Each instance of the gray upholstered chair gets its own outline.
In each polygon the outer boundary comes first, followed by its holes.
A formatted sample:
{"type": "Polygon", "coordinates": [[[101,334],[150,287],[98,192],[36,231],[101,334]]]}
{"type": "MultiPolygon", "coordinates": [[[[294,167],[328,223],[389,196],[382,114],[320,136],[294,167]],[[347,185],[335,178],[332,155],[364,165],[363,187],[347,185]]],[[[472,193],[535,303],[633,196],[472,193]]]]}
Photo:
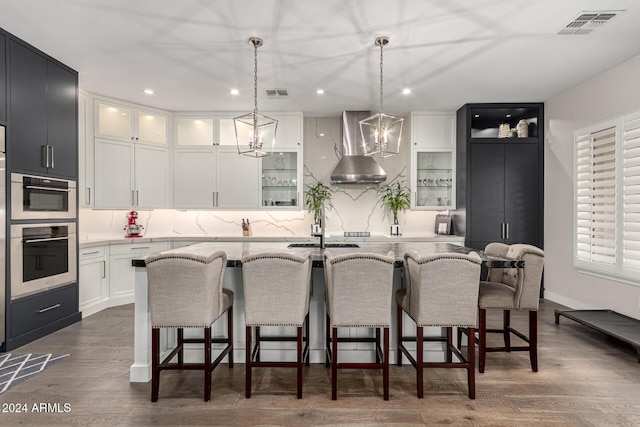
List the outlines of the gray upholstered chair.
{"type": "Polygon", "coordinates": [[[165,370],[203,370],[205,383],[204,400],[209,402],[211,393],[211,373],[227,354],[229,367],[233,367],[233,292],[222,287],[223,274],[228,259],[224,252],[218,251],[209,256],[202,256],[183,253],[151,254],[145,260],[148,279],[148,288],[149,308],[152,327],[152,387],[151,400],[155,402],[158,398],[160,371],[165,370]],[[161,362],[160,357],[159,328],[177,328],[177,347],[161,362]],[[184,363],[184,343],[204,343],[204,363],[184,363]],[[227,314],[227,338],[212,338],[211,324],[226,312],[227,314]],[[204,328],[204,338],[184,338],[183,328],[204,328]],[[211,361],[211,343],[223,343],[227,344],[215,361],[211,361]],[[177,363],[169,363],[178,355],[177,363]]]}
{"type": "Polygon", "coordinates": [[[303,359],[308,365],[309,351],[309,319],[308,315],[310,294],[311,266],[311,254],[300,255],[291,253],[269,253],[253,254],[243,253],[242,264],[246,331],[246,372],[245,397],[251,398],[252,367],[297,367],[297,398],[302,399],[302,379],[303,359]],[[260,360],[260,344],[264,341],[296,341],[296,362],[266,362],[260,360]],[[260,326],[292,326],[297,328],[296,336],[261,336],[260,326]],[[256,347],[252,348],[252,328],[256,331],[256,347]],[[305,345],[303,350],[303,326],[305,330],[304,341],[305,345]]]}
{"type": "Polygon", "coordinates": [[[337,369],[381,369],[383,373],[383,392],[384,400],[389,400],[389,329],[391,321],[393,276],[395,259],[393,252],[389,252],[386,256],[367,253],[358,253],[333,256],[328,250],[324,253],[324,270],[327,289],[326,300],[326,364],[331,360],[332,376],[332,399],[337,400],[337,369]],[[338,342],[373,342],[376,359],[375,363],[338,363],[338,342]],[[342,327],[363,327],[375,329],[375,338],[338,338],[338,329],[342,327]],[[381,349],[380,334],[383,329],[384,343],[381,349]]]}
{"type": "Polygon", "coordinates": [[[430,254],[421,256],[414,252],[407,252],[404,256],[404,265],[406,281],[406,287],[396,292],[398,340],[397,365],[401,366],[403,352],[417,371],[417,397],[423,399],[423,369],[427,367],[450,368],[465,368],[467,372],[469,398],[475,399],[475,353],[473,340],[477,318],[478,296],[482,260],[477,253],[464,254],[450,253],[430,254]],[[445,341],[446,362],[424,362],[423,345],[425,341],[445,341]],[[452,343],[452,327],[460,327],[469,328],[471,337],[466,358],[452,343]],[[403,312],[407,313],[416,324],[416,337],[405,337],[403,330],[403,312]],[[435,327],[446,328],[446,337],[425,337],[423,327],[435,327]],[[414,360],[404,343],[409,341],[416,342],[416,357],[414,360]],[[458,361],[452,361],[454,352],[458,361]]]}
{"type": "Polygon", "coordinates": [[[531,367],[534,372],[538,372],[537,345],[537,315],[544,260],[544,252],[535,246],[523,244],[508,245],[501,243],[491,243],[485,247],[485,253],[490,256],[496,256],[516,259],[524,261],[524,268],[490,268],[487,280],[480,283],[479,308],[479,372],[484,372],[487,352],[494,352],[529,351],[531,367]],[[529,317],[529,332],[527,336],[511,326],[510,315],[512,310],[521,310],[528,311],[529,317]],[[486,311],[492,309],[503,310],[503,329],[487,329],[486,311]],[[487,347],[486,333],[503,333],[504,347],[487,347]],[[524,346],[511,346],[511,332],[528,344],[524,346]]]}

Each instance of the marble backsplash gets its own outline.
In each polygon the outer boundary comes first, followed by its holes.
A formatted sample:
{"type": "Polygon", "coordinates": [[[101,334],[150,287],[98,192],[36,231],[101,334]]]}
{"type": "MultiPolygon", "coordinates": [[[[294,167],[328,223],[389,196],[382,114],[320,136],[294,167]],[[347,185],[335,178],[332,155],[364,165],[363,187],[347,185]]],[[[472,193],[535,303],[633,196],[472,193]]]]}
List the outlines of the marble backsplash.
{"type": "MultiPolygon", "coordinates": [[[[217,210],[190,210],[159,209],[150,211],[139,211],[138,223],[144,226],[143,234],[148,237],[199,236],[242,236],[242,218],[250,220],[253,236],[278,237],[309,237],[313,217],[305,210],[251,210],[239,211],[217,210]]],[[[343,236],[345,232],[368,231],[373,236],[389,235],[392,219],[389,213],[382,209],[378,201],[377,186],[355,185],[333,185],[333,209],[326,211],[326,232],[328,236],[343,236]]],[[[328,185],[331,172],[342,155],[341,117],[320,118],[306,117],[304,124],[304,185],[320,180],[328,185]]],[[[79,220],[79,237],[81,241],[106,238],[115,238],[123,236],[127,210],[103,210],[81,209],[79,220]]],[[[405,237],[429,237],[433,235],[436,211],[408,211],[398,216],[405,237]]],[[[377,160],[388,175],[387,183],[399,181],[409,184],[410,147],[404,143],[399,154],[389,158],[377,160]]]]}

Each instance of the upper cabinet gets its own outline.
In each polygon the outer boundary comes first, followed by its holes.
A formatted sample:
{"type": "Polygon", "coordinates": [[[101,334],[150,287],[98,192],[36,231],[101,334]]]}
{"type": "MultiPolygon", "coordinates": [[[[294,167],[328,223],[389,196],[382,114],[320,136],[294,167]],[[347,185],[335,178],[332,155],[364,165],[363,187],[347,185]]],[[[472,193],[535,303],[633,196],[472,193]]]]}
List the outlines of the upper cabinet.
{"type": "Polygon", "coordinates": [[[49,59],[38,52],[12,39],[9,44],[10,72],[10,101],[11,121],[10,125],[11,163],[11,170],[76,178],[78,173],[78,133],[77,111],[78,93],[77,72],[49,59]]]}
{"type": "Polygon", "coordinates": [[[455,149],[456,143],[456,117],[455,113],[439,112],[411,112],[411,143],[412,147],[433,149],[455,149]]]}
{"type": "Polygon", "coordinates": [[[175,130],[174,147],[179,148],[212,146],[217,145],[217,120],[209,116],[178,117],[175,117],[175,130]]]}
{"type": "MultiPolygon", "coordinates": [[[[270,118],[278,120],[276,135],[275,139],[274,152],[281,149],[302,148],[303,132],[303,117],[302,113],[262,113],[270,118]]],[[[219,120],[219,139],[218,143],[221,145],[237,145],[233,117],[221,117],[219,120]]]]}
{"type": "Polygon", "coordinates": [[[100,100],[96,100],[95,111],[95,137],[162,145],[167,147],[168,121],[168,115],[160,112],[145,109],[141,109],[100,100]]]}
{"type": "Polygon", "coordinates": [[[2,34],[0,34],[0,122],[6,122],[7,116],[7,106],[6,75],[6,60],[5,56],[6,52],[6,37],[2,34]]]}

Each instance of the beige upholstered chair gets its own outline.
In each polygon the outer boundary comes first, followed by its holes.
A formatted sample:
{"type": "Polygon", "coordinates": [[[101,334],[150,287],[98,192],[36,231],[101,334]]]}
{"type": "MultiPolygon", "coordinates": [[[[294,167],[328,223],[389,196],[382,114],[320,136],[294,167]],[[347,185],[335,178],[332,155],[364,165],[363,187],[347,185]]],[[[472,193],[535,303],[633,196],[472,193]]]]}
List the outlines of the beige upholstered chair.
{"type": "Polygon", "coordinates": [[[311,270],[311,254],[300,255],[291,253],[264,253],[251,255],[244,253],[242,259],[243,284],[245,305],[246,341],[246,372],[245,397],[251,398],[252,367],[297,367],[297,398],[302,399],[302,380],[303,358],[308,364],[309,350],[309,320],[308,316],[309,306],[311,270]],[[297,341],[296,362],[266,362],[260,360],[260,345],[262,341],[297,341]],[[260,326],[292,326],[297,328],[296,337],[274,336],[260,336],[260,326]],[[252,349],[252,328],[256,330],[256,346],[252,349]],[[303,350],[303,325],[305,329],[305,345],[303,350]]]}
{"type": "Polygon", "coordinates": [[[220,251],[208,256],[201,256],[184,253],[152,254],[145,259],[148,281],[149,308],[152,327],[152,401],[158,401],[160,371],[165,370],[203,370],[205,383],[204,400],[209,402],[211,393],[211,373],[227,354],[229,367],[233,367],[233,327],[232,318],[233,292],[222,288],[223,273],[227,262],[226,254],[220,251]],[[159,328],[177,328],[177,347],[160,363],[159,328]],[[184,343],[204,343],[204,363],[184,363],[184,343]],[[227,338],[211,338],[211,325],[217,319],[227,311],[227,338]],[[183,335],[183,328],[204,328],[204,338],[185,339],[183,335]],[[215,361],[211,361],[211,343],[223,343],[227,344],[215,361]],[[177,355],[177,364],[169,362],[177,355]]]}
{"type": "Polygon", "coordinates": [[[537,315],[544,260],[544,252],[535,246],[523,244],[508,245],[501,243],[491,243],[485,247],[485,254],[516,259],[524,261],[524,268],[490,268],[487,280],[480,283],[479,310],[479,372],[484,372],[487,352],[510,351],[529,351],[531,367],[534,372],[538,372],[537,347],[537,315]],[[510,314],[512,310],[525,310],[529,312],[529,333],[528,337],[510,325],[510,314]],[[503,329],[487,329],[486,312],[491,309],[503,310],[503,329]],[[487,347],[486,333],[503,333],[504,347],[487,347]],[[511,346],[511,332],[529,345],[523,346],[511,346]]]}
{"type": "Polygon", "coordinates": [[[324,253],[324,270],[327,289],[326,300],[326,324],[327,364],[331,359],[332,377],[332,399],[337,400],[337,369],[383,369],[383,392],[384,400],[389,400],[389,328],[391,324],[393,275],[395,259],[393,252],[389,252],[386,256],[366,253],[357,253],[333,256],[328,250],[324,253]],[[373,342],[376,359],[376,363],[338,363],[338,342],[373,342]],[[375,338],[338,338],[339,327],[366,327],[375,329],[375,338]],[[380,329],[383,329],[384,344],[381,349],[380,336],[380,329]]]}
{"type": "Polygon", "coordinates": [[[414,252],[407,252],[404,256],[404,263],[406,282],[406,288],[398,290],[396,294],[397,310],[398,345],[397,364],[401,366],[403,352],[417,371],[417,397],[423,399],[423,369],[427,367],[450,368],[465,368],[467,372],[469,397],[475,399],[475,359],[473,338],[477,319],[478,293],[482,261],[478,254],[472,253],[468,255],[453,253],[430,254],[421,256],[414,252]],[[446,362],[423,362],[423,341],[446,341],[446,362]],[[452,327],[460,327],[469,328],[471,337],[466,359],[452,343],[452,327]],[[403,311],[415,321],[417,329],[415,338],[403,336],[403,311]],[[446,337],[424,337],[423,327],[442,327],[446,328],[446,337]],[[404,344],[406,341],[416,342],[416,358],[414,359],[404,344]],[[453,352],[459,361],[453,362],[453,352]]]}

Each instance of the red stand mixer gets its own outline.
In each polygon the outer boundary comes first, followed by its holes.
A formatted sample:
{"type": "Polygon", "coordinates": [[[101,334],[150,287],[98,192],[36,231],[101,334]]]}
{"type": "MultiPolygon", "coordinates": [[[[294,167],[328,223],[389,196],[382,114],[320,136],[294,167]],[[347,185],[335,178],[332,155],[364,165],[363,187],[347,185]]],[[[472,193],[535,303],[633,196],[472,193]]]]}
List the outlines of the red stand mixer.
{"type": "Polygon", "coordinates": [[[142,237],[141,233],[144,228],[143,226],[136,223],[138,216],[138,211],[130,211],[127,215],[128,222],[124,229],[127,233],[125,237],[128,238],[138,238],[142,237]]]}

